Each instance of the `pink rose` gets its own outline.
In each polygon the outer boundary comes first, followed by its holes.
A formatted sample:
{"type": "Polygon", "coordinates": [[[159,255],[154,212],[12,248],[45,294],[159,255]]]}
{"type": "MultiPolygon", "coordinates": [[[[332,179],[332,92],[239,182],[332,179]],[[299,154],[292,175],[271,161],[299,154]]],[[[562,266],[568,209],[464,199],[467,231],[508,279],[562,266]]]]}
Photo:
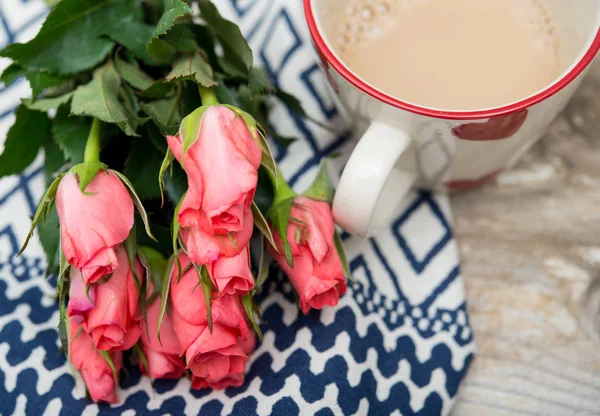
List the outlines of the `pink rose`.
{"type": "MultiPolygon", "coordinates": [[[[173,270],[170,292],[171,302],[171,319],[180,344],[179,355],[183,355],[207,327],[208,323],[205,299],[202,288],[198,284],[199,280],[196,269],[191,266],[181,277],[177,283],[177,269],[173,270]]],[[[213,324],[219,324],[229,328],[238,336],[244,336],[248,331],[245,315],[239,296],[229,295],[214,299],[211,304],[213,324]]],[[[191,261],[182,253],[179,258],[184,269],[191,261]]]]}
{"type": "MultiPolygon", "coordinates": [[[[141,330],[140,320],[141,316],[137,315],[139,295],[129,263],[125,249],[121,246],[116,253],[119,265],[111,276],[104,282],[95,284],[89,289],[95,291],[95,304],[91,308],[85,293],[85,286],[78,283],[77,271],[72,272],[73,283],[71,287],[68,311],[70,316],[81,322],[84,329],[92,338],[97,349],[102,350],[125,350],[130,348],[136,343],[140,336],[141,330]]],[[[144,269],[136,258],[136,271],[140,280],[144,280],[144,269]]]]}
{"type": "Polygon", "coordinates": [[[283,246],[278,234],[273,232],[280,254],[271,247],[270,252],[290,279],[299,295],[301,309],[305,315],[313,308],[320,309],[327,305],[334,306],[338,304],[339,296],[346,292],[346,282],[341,261],[334,244],[334,236],[335,230],[330,205],[325,202],[313,200],[305,197],[297,197],[292,207],[290,217],[300,221],[289,221],[287,233],[287,239],[290,244],[294,262],[294,269],[290,268],[283,255],[283,246]]]}
{"type": "MultiPolygon", "coordinates": [[[[196,264],[206,264],[215,260],[221,255],[232,256],[238,253],[249,241],[252,231],[252,218],[249,210],[257,184],[259,168],[262,156],[261,150],[241,116],[225,106],[214,106],[207,109],[203,115],[198,131],[198,136],[183,158],[183,166],[188,178],[188,190],[179,211],[179,222],[186,231],[181,234],[190,257],[196,264]]],[[[177,159],[182,163],[182,141],[181,136],[167,136],[169,147],[177,159]]]]}
{"type": "Polygon", "coordinates": [[[253,231],[253,218],[251,210],[247,210],[243,219],[244,225],[239,232],[227,234],[215,234],[207,239],[207,234],[199,227],[193,227],[183,228],[180,233],[190,258],[197,264],[207,264],[217,260],[221,256],[229,257],[234,256],[240,252],[249,242],[253,231]]]}
{"type": "MultiPolygon", "coordinates": [[[[159,342],[157,335],[158,325],[158,319],[161,307],[160,296],[146,309],[146,321],[142,320],[142,329],[141,338],[143,351],[147,360],[150,378],[169,378],[176,379],[183,376],[185,369],[185,365],[183,361],[179,356],[179,344],[169,313],[165,314],[161,326],[161,338],[159,342]]],[[[146,373],[145,367],[140,362],[140,367],[143,373],[146,373]]]]}
{"type": "MultiPolygon", "coordinates": [[[[254,333],[250,332],[244,337],[238,337],[233,345],[233,340],[230,339],[231,344],[225,348],[221,347],[218,354],[207,354],[195,365],[199,367],[196,372],[192,367],[192,389],[198,389],[210,388],[213,389],[223,389],[231,386],[238,387],[243,384],[245,376],[245,366],[248,358],[243,358],[249,356],[255,348],[255,338],[254,333]],[[225,375],[225,369],[229,370],[225,375]]],[[[225,339],[221,342],[225,345],[225,339]]]]}
{"type": "MultiPolygon", "coordinates": [[[[248,336],[248,329],[242,304],[239,296],[227,295],[214,299],[211,304],[213,323],[213,334],[208,327],[206,305],[202,288],[198,286],[198,277],[195,269],[191,268],[184,273],[178,283],[176,270],[172,275],[171,290],[171,320],[179,341],[179,355],[184,355],[187,366],[193,374],[211,381],[217,382],[231,374],[242,373],[248,356],[238,344],[238,339],[248,336]]],[[[190,262],[183,254],[180,258],[183,268],[190,262]]]]}
{"type": "Polygon", "coordinates": [[[218,291],[218,296],[229,295],[244,295],[254,288],[254,280],[250,268],[249,249],[247,245],[240,253],[232,257],[220,257],[208,267],[209,274],[214,285],[218,291]]]}
{"type": "Polygon", "coordinates": [[[133,203],[127,190],[119,178],[109,172],[101,170],[86,188],[87,195],[80,191],[77,180],[71,172],[64,176],[58,187],[56,198],[56,205],[60,223],[62,249],[68,262],[81,271],[85,284],[96,282],[103,276],[114,271],[118,264],[114,249],[127,238],[134,222],[133,203]]]}
{"type": "MultiPolygon", "coordinates": [[[[91,397],[94,402],[104,401],[110,403],[116,403],[118,399],[112,371],[106,360],[99,354],[94,345],[92,338],[78,326],[73,318],[69,321],[70,329],[69,354],[71,361],[76,369],[80,371],[91,397]]],[[[118,376],[119,371],[122,367],[122,353],[119,351],[112,351],[110,355],[118,376]]]]}

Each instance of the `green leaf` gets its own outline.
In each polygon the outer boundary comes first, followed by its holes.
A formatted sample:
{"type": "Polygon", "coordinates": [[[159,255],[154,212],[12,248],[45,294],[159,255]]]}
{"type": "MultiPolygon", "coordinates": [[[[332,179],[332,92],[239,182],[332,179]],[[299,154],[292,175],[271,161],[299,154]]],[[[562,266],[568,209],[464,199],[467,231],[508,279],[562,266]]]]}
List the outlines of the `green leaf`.
{"type": "Polygon", "coordinates": [[[174,86],[161,80],[156,82],[145,90],[141,91],[138,95],[139,97],[149,99],[159,98],[163,98],[173,91],[174,86]]]}
{"type": "Polygon", "coordinates": [[[97,118],[105,122],[117,124],[127,135],[133,136],[137,135],[135,131],[138,123],[137,117],[128,110],[119,100],[120,78],[112,62],[109,62],[94,72],[93,79],[87,84],[79,86],[75,91],[71,106],[71,113],[77,115],[84,115],[97,118]]]}
{"type": "Polygon", "coordinates": [[[162,64],[167,64],[171,63],[176,59],[177,55],[177,51],[169,44],[165,41],[161,39],[155,39],[152,44],[152,49],[146,48],[148,54],[154,59],[158,62],[162,64]]]}
{"type": "Polygon", "coordinates": [[[47,6],[52,7],[53,7],[61,1],[62,0],[44,0],[47,6]]]}
{"type": "Polygon", "coordinates": [[[249,81],[249,87],[252,95],[262,94],[266,92],[271,92],[275,91],[275,89],[269,78],[269,77],[265,70],[261,68],[253,68],[250,72],[249,81]]]}
{"type": "MultiPolygon", "coordinates": [[[[144,279],[142,279],[143,292],[145,292],[139,296],[143,296],[146,301],[153,295],[148,293],[150,287],[153,287],[153,291],[156,287],[153,283],[152,273],[149,262],[146,256],[139,245],[137,245],[137,229],[136,231],[136,251],[135,255],[143,269],[143,273],[144,279]]],[[[144,320],[146,320],[146,316],[144,314],[144,320]]],[[[136,227],[135,220],[134,222],[134,227],[136,227]]]]}
{"type": "Polygon", "coordinates": [[[140,347],[140,343],[139,342],[134,345],[133,350],[135,354],[137,354],[147,374],[150,374],[150,371],[148,361],[146,356],[143,351],[144,350],[140,347]]]}
{"type": "Polygon", "coordinates": [[[167,151],[161,165],[159,172],[158,180],[159,188],[161,199],[161,208],[164,204],[163,181],[163,179],[166,171],[171,164],[174,156],[171,150],[167,148],[167,151]]]}
{"type": "Polygon", "coordinates": [[[125,164],[124,175],[128,177],[134,188],[135,188],[140,199],[157,199],[161,196],[159,185],[155,179],[159,173],[161,167],[162,157],[161,153],[145,139],[140,138],[132,141],[131,149],[127,160],[125,164]]]}
{"type": "Polygon", "coordinates": [[[119,172],[114,170],[109,170],[114,174],[126,185],[134,203],[135,204],[142,219],[144,223],[146,234],[152,239],[156,241],[153,235],[152,235],[148,218],[146,211],[132,184],[125,175],[119,172]]]}
{"type": "Polygon", "coordinates": [[[187,190],[188,188],[187,176],[179,164],[171,164],[171,170],[172,170],[171,174],[164,177],[164,189],[168,199],[172,204],[176,205],[187,190]]]}
{"type": "Polygon", "coordinates": [[[252,52],[238,26],[229,20],[222,18],[214,4],[207,0],[200,0],[199,5],[201,16],[208,26],[215,34],[222,46],[227,60],[233,63],[246,74],[248,74],[253,64],[252,52]]]}
{"type": "Polygon", "coordinates": [[[274,190],[270,179],[266,169],[262,165],[258,171],[258,182],[256,190],[254,197],[254,201],[261,211],[267,213],[273,204],[274,198],[274,190]]]}
{"type": "MultiPolygon", "coordinates": [[[[151,118],[147,117],[137,117],[137,114],[141,111],[141,107],[138,101],[137,95],[136,95],[134,90],[129,84],[124,83],[121,88],[121,97],[128,112],[139,125],[145,124],[151,118]]],[[[135,134],[138,136],[140,134],[135,134]]]]}
{"type": "Polygon", "coordinates": [[[196,41],[195,35],[188,25],[178,24],[173,26],[169,32],[163,37],[163,40],[173,47],[176,50],[183,53],[189,53],[194,52],[200,47],[196,41]]]}
{"type": "Polygon", "coordinates": [[[163,135],[173,135],[177,134],[178,127],[181,120],[178,104],[178,96],[174,96],[170,98],[161,99],[142,104],[142,108],[147,115],[150,116],[163,135]]]}
{"type": "Polygon", "coordinates": [[[173,252],[175,253],[169,257],[165,271],[163,275],[161,286],[161,306],[157,326],[157,337],[162,346],[160,334],[161,326],[165,315],[167,311],[167,308],[170,290],[170,286],[172,281],[171,276],[174,269],[175,263],[176,258],[178,262],[178,257],[177,252],[173,252]]]}
{"type": "Polygon", "coordinates": [[[277,252],[277,248],[270,228],[265,217],[260,210],[256,204],[256,203],[252,202],[251,208],[253,214],[254,224],[261,232],[269,242],[275,249],[277,252]]]}
{"type": "Polygon", "coordinates": [[[135,88],[139,90],[144,90],[148,88],[155,83],[155,80],[143,71],[138,67],[131,64],[121,59],[117,56],[115,59],[115,67],[121,78],[135,88]]]}
{"type": "MultiPolygon", "coordinates": [[[[241,108],[248,113],[257,115],[262,116],[261,102],[263,102],[264,96],[257,95],[253,95],[250,89],[247,85],[242,84],[238,86],[238,97],[241,104],[241,108]]],[[[264,122],[267,120],[263,120],[263,124],[264,122]]]]}
{"type": "Polygon", "coordinates": [[[272,134],[270,137],[276,142],[284,148],[282,149],[287,149],[291,144],[297,140],[297,138],[291,137],[282,136],[277,134],[272,134]]]}
{"type": "Polygon", "coordinates": [[[149,55],[146,49],[146,47],[152,36],[155,27],[142,22],[132,21],[125,26],[108,34],[109,37],[130,51],[139,59],[149,65],[154,66],[159,63],[149,55]]]}
{"type": "MultiPolygon", "coordinates": [[[[158,81],[138,94],[140,97],[148,99],[157,98],[163,98],[172,92],[174,86],[169,84],[181,81],[190,80],[202,86],[209,87],[216,86],[217,82],[213,78],[213,71],[211,67],[200,52],[188,54],[182,56],[174,63],[171,72],[163,79],[158,81]]],[[[181,91],[178,85],[177,96],[175,99],[179,102],[181,101],[181,91]]],[[[184,95],[183,99],[185,102],[186,88],[183,89],[184,95]]],[[[197,99],[198,93],[195,88],[194,93],[197,99]]],[[[196,104],[193,109],[198,108],[196,104]]]]}
{"type": "Polygon", "coordinates": [[[161,43],[159,37],[165,35],[175,24],[178,18],[192,13],[193,11],[184,1],[178,0],[166,0],[164,12],[159,21],[147,45],[146,49],[150,55],[160,60],[164,59],[165,55],[163,51],[164,46],[161,43]]]}
{"type": "Polygon", "coordinates": [[[241,68],[234,62],[230,60],[225,57],[218,57],[218,64],[229,77],[227,78],[238,78],[245,79],[248,75],[246,70],[241,68]]]}
{"type": "Polygon", "coordinates": [[[61,249],[60,270],[57,280],[57,290],[59,297],[59,317],[58,332],[63,351],[68,357],[69,353],[69,335],[68,335],[66,311],[67,303],[67,295],[69,291],[69,283],[66,279],[65,276],[69,266],[61,249]]]}
{"type": "Polygon", "coordinates": [[[113,376],[113,380],[116,387],[117,386],[119,385],[118,377],[118,374],[115,367],[111,357],[110,358],[110,353],[109,351],[101,350],[97,350],[97,351],[107,363],[108,364],[113,376]]]}
{"type": "MultiPolygon", "coordinates": [[[[46,209],[45,220],[37,223],[37,227],[38,237],[47,259],[46,276],[58,271],[60,259],[60,234],[58,216],[53,204],[47,204],[46,209]]],[[[54,175],[64,164],[64,158],[62,152],[54,142],[50,136],[46,137],[43,145],[45,154],[44,169],[46,186],[50,186],[55,179],[54,175]]]]}
{"type": "Polygon", "coordinates": [[[179,99],[179,104],[181,113],[184,117],[190,114],[203,105],[199,92],[199,88],[196,83],[188,82],[178,83],[183,86],[180,101],[179,99]]]}
{"type": "Polygon", "coordinates": [[[16,118],[15,122],[8,132],[6,138],[4,145],[4,150],[0,156],[0,177],[19,173],[29,166],[34,160],[46,137],[50,136],[50,122],[46,114],[30,110],[21,105],[16,108],[15,114],[16,118]]]}
{"type": "Polygon", "coordinates": [[[142,281],[138,275],[135,265],[137,250],[135,222],[128,236],[125,240],[123,244],[127,254],[130,269],[132,273],[141,302],[144,303],[144,298],[142,292],[142,281]]]}
{"type": "Polygon", "coordinates": [[[5,69],[0,77],[0,81],[7,87],[14,83],[18,78],[25,76],[27,71],[23,68],[17,64],[13,63],[5,69]]]}
{"type": "MultiPolygon", "coordinates": [[[[172,252],[171,241],[171,233],[169,227],[154,222],[150,224],[152,233],[158,241],[154,241],[146,234],[143,222],[140,217],[136,215],[134,219],[137,227],[137,237],[138,245],[148,246],[166,255],[172,252]]],[[[159,280],[159,285],[155,287],[159,288],[160,282],[159,280]]]]}
{"type": "Polygon", "coordinates": [[[204,296],[206,307],[208,326],[210,332],[212,335],[213,327],[213,323],[211,303],[211,299],[214,288],[207,268],[205,265],[201,266],[194,265],[199,276],[199,283],[201,284],[204,296]]]}
{"type": "Polygon", "coordinates": [[[306,119],[307,115],[301,104],[300,100],[294,96],[284,91],[278,89],[275,94],[282,103],[291,111],[295,114],[306,119]]]}
{"type": "Polygon", "coordinates": [[[64,174],[58,176],[51,184],[48,188],[42,199],[39,204],[33,219],[32,224],[29,231],[25,241],[23,245],[17,255],[19,255],[25,250],[37,224],[42,217],[48,214],[48,207],[52,205],[54,201],[59,184],[64,174]]]}
{"type": "Polygon", "coordinates": [[[39,99],[34,102],[30,99],[22,99],[22,102],[28,109],[42,112],[46,112],[51,109],[55,109],[66,103],[70,100],[73,95],[73,91],[60,96],[49,98],[39,99]]]}
{"type": "Polygon", "coordinates": [[[233,88],[228,87],[224,82],[220,82],[217,86],[213,87],[213,90],[216,96],[218,101],[223,104],[229,105],[234,107],[238,107],[241,105],[239,99],[237,95],[237,91],[233,88]]]}
{"type": "Polygon", "coordinates": [[[156,126],[156,125],[152,123],[148,123],[144,126],[146,127],[146,131],[144,135],[146,137],[151,141],[155,148],[161,152],[161,154],[164,154],[168,148],[167,142],[164,136],[156,126]]]}
{"type": "Polygon", "coordinates": [[[65,158],[61,150],[57,144],[53,139],[51,135],[49,135],[44,138],[43,149],[44,147],[44,171],[46,186],[49,186],[55,178],[57,174],[65,164],[65,158]]]}
{"type": "Polygon", "coordinates": [[[199,46],[207,55],[207,59],[212,68],[218,68],[218,57],[215,50],[215,46],[216,46],[214,33],[208,27],[203,25],[194,24],[188,26],[195,35],[196,41],[199,46]]]}
{"type": "MultiPolygon", "coordinates": [[[[64,253],[61,248],[59,258],[59,272],[57,276],[57,288],[58,288],[65,277],[67,272],[68,272],[70,267],[69,263],[68,263],[64,253]]],[[[59,242],[59,246],[61,247],[62,245],[60,241],[59,242]]]]}
{"type": "Polygon", "coordinates": [[[38,222],[37,227],[38,236],[47,260],[46,275],[50,275],[56,271],[60,260],[60,247],[59,243],[60,239],[60,233],[58,215],[56,209],[53,208],[45,221],[38,222]]]}
{"type": "Polygon", "coordinates": [[[33,100],[36,100],[39,95],[47,88],[54,87],[59,85],[65,82],[66,78],[53,74],[46,72],[36,72],[27,73],[26,77],[30,84],[32,90],[32,94],[33,100]]]}
{"type": "Polygon", "coordinates": [[[259,326],[256,321],[254,313],[254,304],[252,292],[242,296],[242,302],[244,306],[247,315],[250,320],[255,331],[261,343],[262,342],[263,336],[262,332],[259,326]]]}
{"type": "Polygon", "coordinates": [[[272,206],[269,211],[268,215],[271,220],[281,239],[283,244],[284,254],[288,265],[292,268],[294,267],[294,263],[290,245],[287,238],[287,229],[290,217],[291,208],[294,202],[294,197],[288,198],[272,206]]]}
{"type": "Polygon", "coordinates": [[[174,63],[172,71],[165,77],[165,81],[170,82],[182,80],[191,80],[204,87],[211,87],[217,85],[216,81],[213,78],[213,72],[211,67],[202,55],[198,52],[183,56],[174,63]]]}
{"type": "Polygon", "coordinates": [[[88,184],[95,178],[99,171],[107,168],[106,164],[99,162],[83,162],[72,167],[70,171],[75,177],[78,182],[79,188],[81,192],[86,193],[85,190],[88,184]]]}
{"type": "Polygon", "coordinates": [[[341,261],[344,273],[349,279],[353,280],[347,260],[347,256],[346,256],[342,241],[337,231],[335,231],[334,236],[334,241],[337,252],[341,261]]]}
{"type": "Polygon", "coordinates": [[[268,276],[270,264],[271,264],[271,259],[268,252],[267,248],[266,248],[264,239],[261,238],[261,247],[259,264],[258,275],[256,281],[255,288],[260,289],[268,276]]]}
{"type": "Polygon", "coordinates": [[[151,278],[156,290],[160,293],[162,289],[162,280],[167,268],[167,260],[159,251],[147,246],[143,246],[139,248],[143,254],[144,259],[150,272],[148,277],[151,278]]]}
{"type": "Polygon", "coordinates": [[[258,143],[261,148],[262,152],[261,164],[270,172],[274,175],[276,175],[277,169],[277,165],[273,154],[266,138],[261,132],[255,128],[254,130],[255,132],[254,137],[258,136],[258,143]]]}
{"type": "Polygon", "coordinates": [[[329,177],[329,174],[326,159],[321,164],[320,169],[315,179],[311,185],[303,194],[303,196],[316,200],[323,201],[331,203],[333,199],[334,190],[329,177]]]}
{"type": "Polygon", "coordinates": [[[182,274],[182,268],[178,255],[177,257],[178,249],[178,239],[179,235],[180,225],[178,218],[179,211],[182,203],[185,197],[185,192],[175,207],[174,214],[171,226],[172,236],[172,242],[173,252],[176,256],[175,259],[178,271],[177,278],[178,283],[182,274]]]}
{"type": "Polygon", "coordinates": [[[91,127],[92,119],[88,117],[69,116],[70,111],[68,106],[60,106],[52,122],[52,137],[62,150],[65,158],[76,164],[84,161],[84,153],[87,140],[91,127]]]}
{"type": "Polygon", "coordinates": [[[139,3],[135,0],[63,0],[50,12],[41,29],[34,39],[25,44],[13,43],[0,52],[1,56],[7,57],[28,70],[35,70],[61,74],[69,74],[84,71],[97,65],[108,56],[114,44],[106,35],[115,32],[120,31],[134,20],[139,13],[139,3]]]}
{"type": "MultiPolygon", "coordinates": [[[[143,320],[147,323],[147,315],[146,313],[148,301],[146,294],[147,287],[143,279],[143,276],[139,276],[137,271],[136,264],[137,252],[136,229],[135,222],[128,236],[124,242],[124,246],[127,254],[129,265],[139,296],[139,304],[141,311],[143,320]]],[[[148,325],[145,325],[146,331],[148,331],[148,325]]]]}

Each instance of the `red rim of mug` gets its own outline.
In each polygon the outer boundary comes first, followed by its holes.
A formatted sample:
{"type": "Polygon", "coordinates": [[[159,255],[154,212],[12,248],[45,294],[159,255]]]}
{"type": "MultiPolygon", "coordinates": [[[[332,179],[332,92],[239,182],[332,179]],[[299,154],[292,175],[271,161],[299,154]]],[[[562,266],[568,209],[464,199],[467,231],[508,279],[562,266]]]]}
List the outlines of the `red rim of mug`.
{"type": "Polygon", "coordinates": [[[592,61],[600,48],[600,29],[598,30],[592,43],[585,54],[569,72],[539,93],[508,105],[483,110],[467,111],[447,111],[418,106],[398,99],[379,90],[368,84],[353,73],[340,61],[329,47],[321,35],[316,23],[312,8],[312,0],[304,0],[305,15],[312,38],[318,50],[327,62],[349,82],[362,91],[387,104],[411,112],[425,116],[437,118],[459,120],[471,120],[481,118],[490,118],[508,114],[526,109],[552,96],[561,90],[574,80],[592,61]]]}

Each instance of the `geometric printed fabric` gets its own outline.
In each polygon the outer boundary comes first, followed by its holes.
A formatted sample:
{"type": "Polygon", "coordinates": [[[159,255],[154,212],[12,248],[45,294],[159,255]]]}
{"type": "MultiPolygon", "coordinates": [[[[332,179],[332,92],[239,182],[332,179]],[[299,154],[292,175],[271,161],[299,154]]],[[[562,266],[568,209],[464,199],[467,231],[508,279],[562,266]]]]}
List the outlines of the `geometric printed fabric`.
{"type": "MultiPolygon", "coordinates": [[[[264,340],[250,358],[245,385],[223,391],[191,391],[189,380],[168,381],[143,378],[134,364],[127,366],[128,375],[122,374],[118,405],[85,403],[82,380],[73,376],[58,345],[55,281],[42,278],[45,262],[40,244],[35,237],[24,254],[17,258],[16,254],[27,233],[36,205],[44,191],[40,158],[22,175],[0,179],[0,415],[92,415],[96,414],[249,415],[436,415],[449,413],[460,384],[473,357],[474,345],[467,315],[448,198],[444,194],[414,193],[392,226],[375,239],[365,240],[343,235],[354,281],[338,306],[302,316],[295,305],[290,284],[280,275],[265,285],[259,299],[264,318],[264,340]]],[[[275,149],[284,174],[299,192],[310,183],[323,156],[336,151],[346,156],[353,145],[318,66],[299,0],[216,0],[222,14],[238,22],[254,50],[257,62],[265,68],[275,83],[299,97],[311,117],[339,130],[335,135],[312,122],[295,118],[285,107],[277,106],[272,113],[273,128],[287,135],[301,138],[286,149],[275,149]]],[[[0,44],[28,40],[38,31],[46,11],[42,1],[1,0],[0,5],[0,44]]],[[[6,132],[14,120],[12,113],[20,98],[30,93],[23,79],[0,91],[0,151],[6,132]]],[[[339,173],[342,162],[335,162],[335,170],[339,173]]]]}

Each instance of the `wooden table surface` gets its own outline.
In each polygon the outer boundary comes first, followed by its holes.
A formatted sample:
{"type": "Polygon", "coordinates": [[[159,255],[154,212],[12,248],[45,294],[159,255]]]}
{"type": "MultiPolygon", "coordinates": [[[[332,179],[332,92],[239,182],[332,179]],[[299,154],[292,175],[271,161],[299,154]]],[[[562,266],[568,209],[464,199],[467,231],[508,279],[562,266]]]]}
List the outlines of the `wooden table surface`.
{"type": "MultiPolygon", "coordinates": [[[[460,245],[462,272],[466,285],[469,310],[477,347],[477,356],[461,389],[453,415],[600,415],[600,335],[593,339],[582,323],[582,299],[591,282],[595,282],[600,294],[600,63],[596,62],[571,103],[545,136],[515,168],[502,174],[495,182],[475,190],[454,195],[451,200],[456,221],[455,231],[460,245]]],[[[597,335],[600,331],[600,313],[594,321],[586,320],[596,326],[597,335]]]]}

